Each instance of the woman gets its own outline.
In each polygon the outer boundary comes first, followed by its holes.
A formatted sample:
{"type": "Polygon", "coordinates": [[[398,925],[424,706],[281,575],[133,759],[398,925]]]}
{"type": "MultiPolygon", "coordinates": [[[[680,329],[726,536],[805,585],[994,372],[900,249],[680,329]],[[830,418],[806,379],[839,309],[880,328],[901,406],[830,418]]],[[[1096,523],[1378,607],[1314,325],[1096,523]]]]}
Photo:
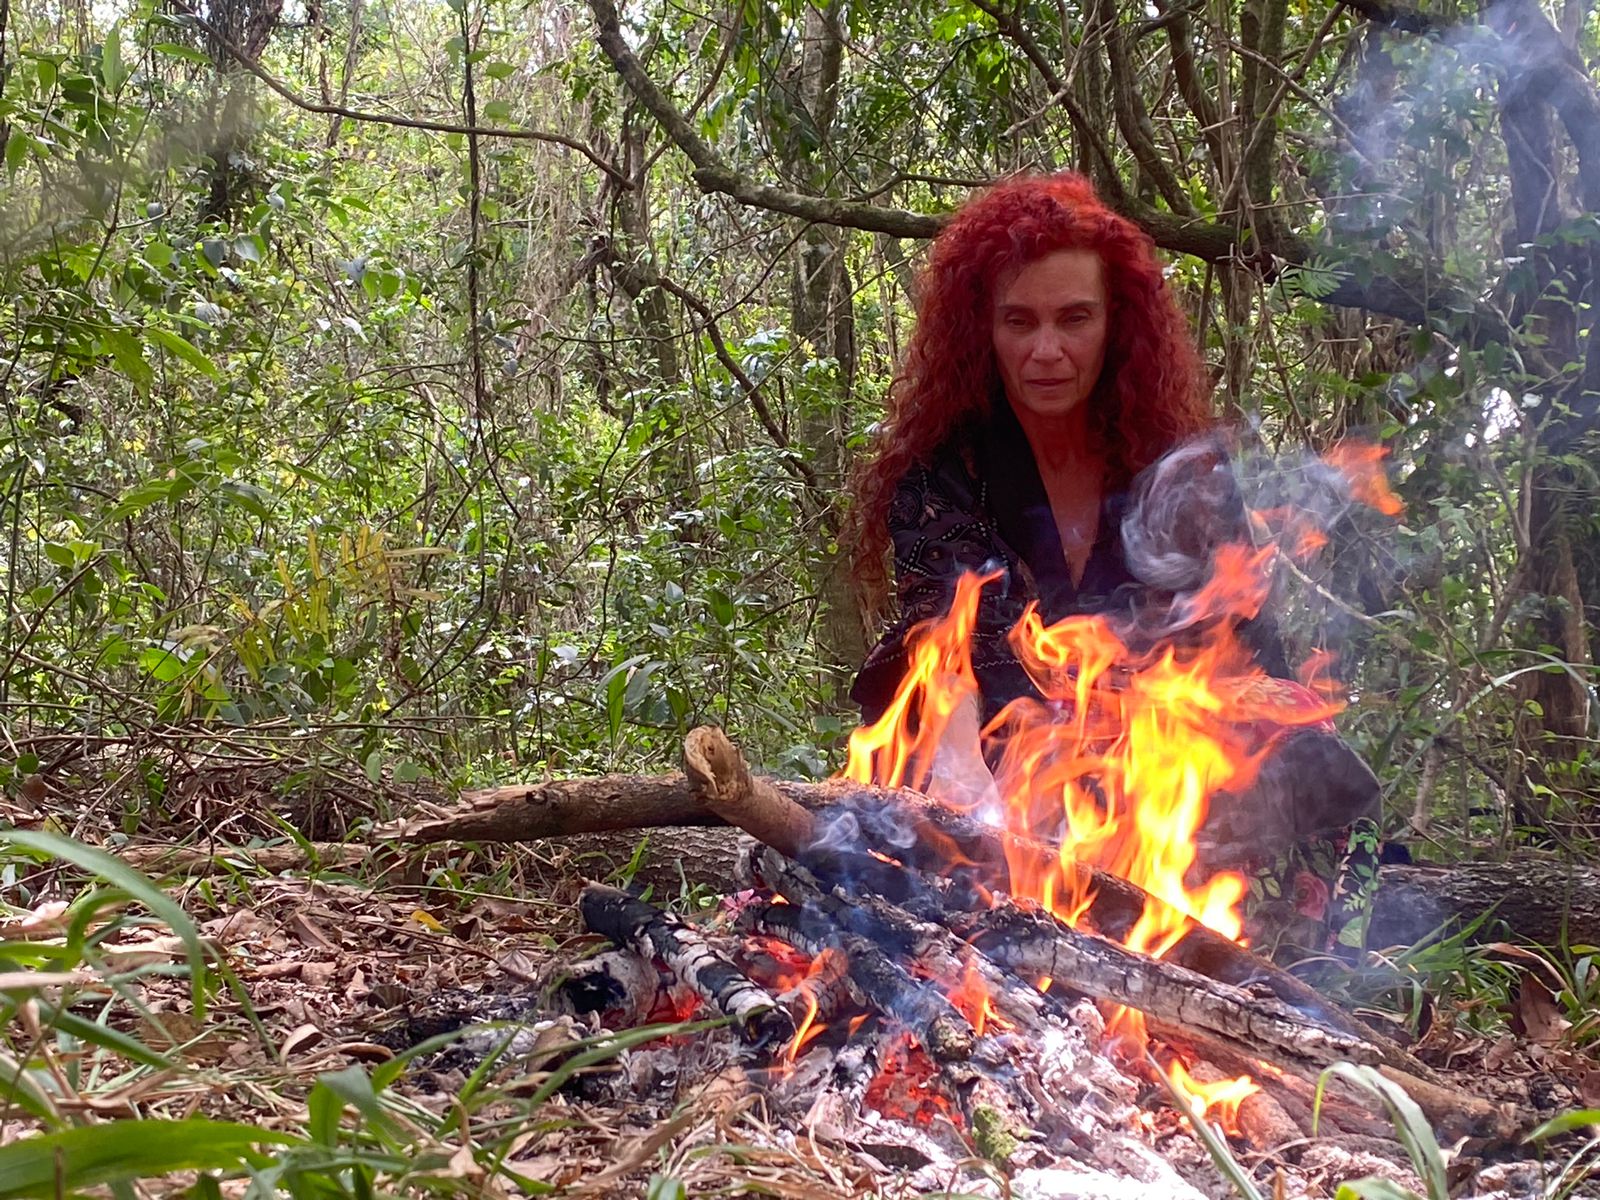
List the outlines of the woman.
{"type": "MultiPolygon", "coordinates": [[[[892,545],[901,613],[868,657],[851,694],[870,723],[889,705],[907,666],[906,635],[917,622],[944,614],[963,571],[1000,571],[999,579],[983,590],[971,653],[986,718],[1033,688],[1005,636],[1032,601],[1048,623],[1078,613],[1104,613],[1133,630],[1153,598],[1196,583],[1217,544],[1247,537],[1245,509],[1222,453],[1202,447],[1158,464],[1158,459],[1210,429],[1202,365],[1148,236],[1102,204],[1086,179],[1063,174],[1002,182],[965,205],[935,240],[918,285],[919,318],[875,453],[856,480],[857,570],[871,600],[880,606],[888,589],[882,562],[892,545]],[[1182,483],[1179,528],[1167,529],[1158,553],[1140,535],[1143,512],[1129,514],[1130,493],[1158,500],[1182,483]]],[[[1325,860],[1344,849],[1338,832],[1376,812],[1376,780],[1344,745],[1324,731],[1288,737],[1261,775],[1273,792],[1236,805],[1234,825],[1261,832],[1275,821],[1280,845],[1260,835],[1255,854],[1292,857],[1262,882],[1280,904],[1308,914],[1353,884],[1325,860]]],[[[1292,675],[1269,621],[1242,621],[1238,631],[1267,674],[1287,681],[1292,675]]],[[[1219,813],[1217,841],[1229,841],[1227,813],[1219,813]]],[[[1371,872],[1365,858],[1342,869],[1371,872]]]]}

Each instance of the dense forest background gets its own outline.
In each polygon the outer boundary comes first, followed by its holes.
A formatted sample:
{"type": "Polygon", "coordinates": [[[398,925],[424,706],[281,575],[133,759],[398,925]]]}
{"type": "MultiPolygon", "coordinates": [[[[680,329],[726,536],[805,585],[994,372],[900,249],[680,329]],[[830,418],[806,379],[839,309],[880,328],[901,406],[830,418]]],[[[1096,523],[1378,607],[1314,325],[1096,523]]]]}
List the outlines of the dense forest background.
{"type": "MultiPolygon", "coordinates": [[[[166,0],[126,5],[0,0],[0,560],[5,564],[0,649],[0,780],[15,802],[72,814],[72,828],[135,830],[185,813],[184,766],[247,768],[285,798],[349,778],[445,785],[666,763],[692,724],[724,723],[769,770],[826,774],[852,721],[847,685],[873,634],[842,549],[847,474],[864,450],[913,316],[915,272],[928,237],[973,188],[1015,170],[1077,168],[1162,245],[1215,381],[1217,410],[1253,444],[1286,457],[1359,431],[1389,447],[1404,523],[1347,521],[1319,566],[1286,582],[1282,608],[1296,651],[1335,650],[1352,695],[1342,726],[1385,779],[1391,828],[1433,855],[1531,842],[1583,851],[1598,789],[1591,620],[1600,600],[1596,255],[1600,253],[1600,27],[1585,0],[1416,11],[1382,0],[1158,0],[656,3],[477,0],[166,0]]],[[[346,814],[323,812],[313,836],[343,833],[346,814]]]]}

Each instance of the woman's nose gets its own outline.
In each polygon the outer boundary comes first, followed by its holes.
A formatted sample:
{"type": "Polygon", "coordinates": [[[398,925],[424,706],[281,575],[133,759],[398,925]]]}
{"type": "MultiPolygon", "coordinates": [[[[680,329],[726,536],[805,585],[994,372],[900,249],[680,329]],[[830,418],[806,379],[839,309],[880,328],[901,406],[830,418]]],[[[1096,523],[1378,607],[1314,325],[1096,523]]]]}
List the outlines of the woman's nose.
{"type": "Polygon", "coordinates": [[[1036,359],[1051,361],[1065,356],[1065,341],[1053,330],[1046,329],[1041,331],[1035,343],[1033,354],[1036,359]]]}

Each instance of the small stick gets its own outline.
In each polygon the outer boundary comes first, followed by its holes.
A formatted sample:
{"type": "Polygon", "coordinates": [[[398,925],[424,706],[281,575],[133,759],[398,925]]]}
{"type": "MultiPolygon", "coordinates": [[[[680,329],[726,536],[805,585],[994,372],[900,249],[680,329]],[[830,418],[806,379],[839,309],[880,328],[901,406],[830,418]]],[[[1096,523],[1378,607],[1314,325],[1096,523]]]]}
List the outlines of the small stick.
{"type": "Polygon", "coordinates": [[[580,906],[587,927],[621,947],[663,960],[672,974],[719,1011],[733,1018],[743,1036],[761,1045],[786,1045],[795,1035],[794,1022],[773,996],[711,948],[699,933],[673,915],[617,889],[590,882],[580,894],[580,906]]]}

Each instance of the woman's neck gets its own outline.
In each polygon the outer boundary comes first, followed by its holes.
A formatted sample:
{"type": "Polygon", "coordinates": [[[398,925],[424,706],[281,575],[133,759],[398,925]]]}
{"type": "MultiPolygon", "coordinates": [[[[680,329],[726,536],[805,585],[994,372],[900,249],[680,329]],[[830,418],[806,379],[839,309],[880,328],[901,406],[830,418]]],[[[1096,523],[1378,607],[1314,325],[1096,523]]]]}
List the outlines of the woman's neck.
{"type": "Polygon", "coordinates": [[[1087,464],[1099,462],[1088,418],[1088,403],[1082,403],[1060,417],[1044,417],[1014,403],[1011,407],[1026,437],[1041,475],[1046,477],[1069,472],[1076,473],[1087,464]]]}

